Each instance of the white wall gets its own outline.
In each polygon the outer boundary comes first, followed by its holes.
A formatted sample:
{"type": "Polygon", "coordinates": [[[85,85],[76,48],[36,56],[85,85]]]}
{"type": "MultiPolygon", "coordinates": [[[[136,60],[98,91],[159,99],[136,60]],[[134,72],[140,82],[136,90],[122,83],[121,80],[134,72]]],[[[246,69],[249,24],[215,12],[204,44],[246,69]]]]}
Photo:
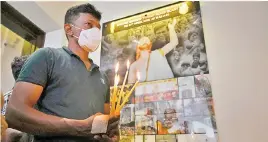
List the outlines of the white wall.
{"type": "Polygon", "coordinates": [[[221,142],[268,142],[267,128],[268,124],[268,94],[267,90],[268,86],[267,82],[268,80],[267,74],[268,70],[268,2],[202,2],[202,11],[204,31],[211,76],[213,93],[215,100],[216,119],[217,123],[221,142]]]}
{"type": "Polygon", "coordinates": [[[63,46],[65,40],[65,36],[64,31],[63,29],[58,29],[60,30],[56,30],[51,32],[46,33],[44,47],[60,48],[63,46]]]}

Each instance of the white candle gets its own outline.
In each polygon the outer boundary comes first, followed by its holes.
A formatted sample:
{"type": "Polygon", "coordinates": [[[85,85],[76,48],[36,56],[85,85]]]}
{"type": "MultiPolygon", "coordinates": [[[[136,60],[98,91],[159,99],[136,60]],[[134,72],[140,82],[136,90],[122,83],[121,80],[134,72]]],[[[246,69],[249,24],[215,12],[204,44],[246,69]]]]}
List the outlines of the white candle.
{"type": "Polygon", "coordinates": [[[138,79],[128,94],[124,97],[124,101],[122,103],[119,108],[116,109],[117,113],[119,113],[122,108],[129,99],[130,96],[135,89],[139,82],[140,78],[140,74],[141,73],[137,72],[137,79],[138,79]]]}
{"type": "Polygon", "coordinates": [[[124,78],[123,85],[121,88],[119,95],[118,103],[117,104],[116,108],[118,108],[120,106],[121,100],[123,93],[123,89],[124,91],[126,81],[128,76],[130,63],[128,59],[127,64],[127,71],[124,78]]]}

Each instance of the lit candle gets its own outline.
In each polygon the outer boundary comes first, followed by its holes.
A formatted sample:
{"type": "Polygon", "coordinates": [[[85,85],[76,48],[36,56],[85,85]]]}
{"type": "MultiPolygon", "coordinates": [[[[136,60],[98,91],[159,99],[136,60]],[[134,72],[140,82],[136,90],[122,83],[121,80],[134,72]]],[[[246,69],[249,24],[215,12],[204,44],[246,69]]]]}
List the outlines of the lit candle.
{"type": "Polygon", "coordinates": [[[127,71],[124,78],[123,85],[121,88],[119,95],[118,104],[117,102],[116,109],[120,106],[121,100],[123,93],[123,89],[124,91],[126,81],[128,76],[130,63],[128,59],[127,64],[127,71]]]}
{"type": "Polygon", "coordinates": [[[129,99],[130,96],[135,89],[139,82],[140,78],[140,74],[141,73],[137,72],[137,79],[138,79],[130,91],[124,98],[124,100],[118,109],[116,109],[116,113],[120,113],[120,111],[122,108],[126,103],[129,99]]]}
{"type": "Polygon", "coordinates": [[[117,91],[117,86],[119,82],[119,76],[117,76],[117,73],[119,69],[119,63],[117,62],[115,69],[115,73],[114,84],[113,90],[114,89],[113,91],[112,98],[111,104],[112,102],[111,108],[111,112],[114,112],[115,108],[116,95],[117,91]]]}
{"type": "Polygon", "coordinates": [[[112,101],[111,110],[112,115],[113,114],[115,110],[115,103],[117,100],[117,86],[119,82],[120,79],[118,74],[115,78],[115,84],[114,82],[115,85],[114,90],[112,91],[114,91],[112,95],[112,100],[111,103],[112,101]]]}

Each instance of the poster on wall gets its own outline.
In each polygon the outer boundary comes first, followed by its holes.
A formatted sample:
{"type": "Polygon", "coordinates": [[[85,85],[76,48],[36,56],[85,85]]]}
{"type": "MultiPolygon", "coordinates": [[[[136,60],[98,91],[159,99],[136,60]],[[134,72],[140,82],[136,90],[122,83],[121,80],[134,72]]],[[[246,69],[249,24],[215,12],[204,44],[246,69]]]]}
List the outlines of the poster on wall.
{"type": "MultiPolygon", "coordinates": [[[[140,72],[140,81],[149,81],[180,77],[204,74],[209,72],[208,68],[206,50],[203,31],[199,2],[194,2],[188,1],[186,2],[180,2],[131,16],[117,20],[111,21],[103,24],[103,37],[101,49],[101,62],[100,66],[101,70],[105,71],[110,79],[110,84],[113,85],[113,80],[115,72],[115,67],[116,63],[120,63],[120,68],[118,72],[121,78],[124,78],[127,68],[127,60],[131,62],[127,83],[133,83],[137,80],[136,76],[136,72],[140,72]]],[[[122,84],[122,81],[118,84],[122,84]]]]}

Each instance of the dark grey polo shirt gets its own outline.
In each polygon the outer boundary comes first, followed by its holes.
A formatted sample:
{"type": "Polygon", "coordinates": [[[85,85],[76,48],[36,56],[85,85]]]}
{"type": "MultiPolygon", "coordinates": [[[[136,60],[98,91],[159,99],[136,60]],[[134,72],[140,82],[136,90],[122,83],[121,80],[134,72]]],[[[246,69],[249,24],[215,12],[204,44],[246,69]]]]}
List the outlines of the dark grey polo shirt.
{"type": "MultiPolygon", "coordinates": [[[[44,88],[43,92],[37,104],[37,108],[44,113],[61,117],[73,119],[85,119],[94,114],[98,112],[103,113],[104,109],[104,103],[109,103],[110,96],[110,92],[109,88],[108,79],[106,75],[100,71],[98,66],[94,64],[90,58],[91,63],[91,67],[88,71],[80,58],[76,55],[68,48],[43,48],[38,50],[33,54],[29,58],[24,65],[18,78],[17,82],[21,81],[28,82],[39,85],[43,86],[44,88]]],[[[72,141],[77,141],[69,138],[72,141]]]]}

